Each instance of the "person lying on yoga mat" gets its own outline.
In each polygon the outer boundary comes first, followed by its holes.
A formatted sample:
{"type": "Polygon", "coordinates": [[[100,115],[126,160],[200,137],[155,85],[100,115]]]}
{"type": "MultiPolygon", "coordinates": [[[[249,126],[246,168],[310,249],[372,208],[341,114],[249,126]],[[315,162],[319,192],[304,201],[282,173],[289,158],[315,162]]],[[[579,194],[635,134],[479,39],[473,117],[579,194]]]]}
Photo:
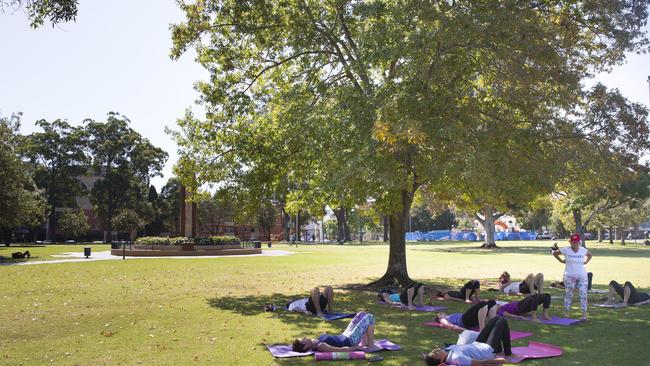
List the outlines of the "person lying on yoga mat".
{"type": "Polygon", "coordinates": [[[650,294],[646,293],[638,292],[630,281],[626,281],[622,287],[616,280],[612,280],[609,284],[609,290],[608,299],[605,304],[610,304],[614,303],[616,299],[615,296],[617,293],[623,300],[623,305],[626,306],[631,304],[638,305],[646,304],[650,303],[650,294]]]}
{"type": "Polygon", "coordinates": [[[434,322],[438,322],[444,327],[450,329],[462,331],[469,328],[478,327],[480,331],[483,329],[487,321],[495,316],[497,307],[495,300],[490,300],[488,301],[481,301],[473,305],[463,313],[451,313],[453,314],[440,313],[434,318],[434,322]]]}
{"type": "Polygon", "coordinates": [[[452,345],[444,348],[437,347],[423,357],[428,366],[436,366],[443,363],[447,365],[469,366],[476,365],[499,365],[506,362],[506,359],[498,357],[495,355],[502,352],[507,356],[512,355],[509,326],[507,321],[503,318],[493,318],[487,323],[474,342],[464,345],[452,345]]]}
{"type": "Polygon", "coordinates": [[[464,284],[464,285],[459,291],[451,290],[441,290],[436,293],[436,298],[439,300],[443,300],[464,301],[467,303],[480,302],[479,293],[480,284],[478,280],[471,280],[464,284]]]}
{"type": "MultiPolygon", "coordinates": [[[[311,290],[309,297],[290,301],[286,304],[289,311],[301,312],[314,314],[320,316],[326,311],[332,313],[334,295],[332,286],[325,286],[322,293],[318,287],[316,287],[311,290]]],[[[264,308],[268,307],[268,305],[264,308]]]]}
{"type": "Polygon", "coordinates": [[[424,305],[423,299],[424,297],[424,285],[419,283],[403,289],[400,293],[394,293],[380,292],[378,295],[381,300],[389,304],[394,305],[398,305],[407,306],[410,310],[415,309],[415,305],[424,305]]]}
{"type": "Polygon", "coordinates": [[[529,273],[523,281],[512,281],[510,274],[506,271],[504,271],[499,278],[498,282],[499,284],[499,289],[506,294],[528,294],[543,293],[544,274],[540,273],[535,274],[529,273]]]}
{"type": "Polygon", "coordinates": [[[548,313],[550,307],[551,297],[549,293],[530,295],[523,299],[518,301],[513,301],[497,307],[497,315],[503,317],[523,319],[528,320],[524,315],[530,313],[532,321],[539,322],[537,315],[537,310],[539,305],[542,304],[543,308],[543,313],[542,318],[547,320],[551,319],[548,313]]]}
{"type": "Polygon", "coordinates": [[[373,314],[361,311],[357,313],[353,319],[352,319],[343,333],[338,335],[330,335],[325,333],[315,339],[306,338],[296,339],[293,343],[292,348],[294,352],[305,352],[309,351],[330,352],[350,352],[359,350],[362,351],[370,347],[374,346],[374,340],[375,320],[373,314]]]}

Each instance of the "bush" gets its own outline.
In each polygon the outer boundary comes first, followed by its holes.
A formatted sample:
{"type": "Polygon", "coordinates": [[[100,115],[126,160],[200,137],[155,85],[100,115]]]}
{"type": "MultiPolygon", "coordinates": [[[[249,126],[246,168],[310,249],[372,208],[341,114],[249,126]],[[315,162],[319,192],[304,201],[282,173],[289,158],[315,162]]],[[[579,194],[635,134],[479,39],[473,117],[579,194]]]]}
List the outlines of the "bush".
{"type": "Polygon", "coordinates": [[[181,245],[185,243],[193,243],[193,238],[181,237],[140,237],[136,239],[135,243],[139,245],[181,245]]]}
{"type": "Polygon", "coordinates": [[[185,243],[193,243],[197,245],[241,245],[239,238],[227,236],[217,236],[203,237],[194,239],[185,237],[156,237],[150,236],[148,237],[140,237],[136,239],[135,244],[142,245],[181,245],[185,243]]]}

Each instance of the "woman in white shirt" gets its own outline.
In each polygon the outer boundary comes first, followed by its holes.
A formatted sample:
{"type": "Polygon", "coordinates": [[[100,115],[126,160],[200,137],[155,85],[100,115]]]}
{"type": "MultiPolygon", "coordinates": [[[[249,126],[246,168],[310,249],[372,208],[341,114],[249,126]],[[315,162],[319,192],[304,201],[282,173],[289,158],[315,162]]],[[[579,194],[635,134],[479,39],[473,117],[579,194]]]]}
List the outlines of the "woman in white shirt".
{"type": "Polygon", "coordinates": [[[572,303],[574,290],[578,287],[583,320],[587,320],[587,309],[588,303],[587,299],[588,283],[587,272],[585,266],[592,258],[592,254],[585,248],[580,246],[581,240],[579,234],[572,234],[569,240],[571,246],[561,248],[553,252],[553,256],[560,262],[566,264],[563,278],[566,291],[564,300],[565,314],[567,317],[572,303]],[[565,258],[563,259],[559,256],[561,255],[565,258]]]}

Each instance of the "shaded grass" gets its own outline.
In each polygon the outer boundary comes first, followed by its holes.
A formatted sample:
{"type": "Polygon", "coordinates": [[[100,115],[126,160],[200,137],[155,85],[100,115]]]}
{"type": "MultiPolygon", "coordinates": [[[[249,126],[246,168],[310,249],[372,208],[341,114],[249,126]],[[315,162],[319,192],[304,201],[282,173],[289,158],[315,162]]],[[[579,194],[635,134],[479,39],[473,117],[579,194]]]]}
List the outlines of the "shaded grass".
{"type": "MultiPolygon", "coordinates": [[[[0,365],[87,365],[136,365],[139,361],[147,365],[227,365],[312,364],[314,359],[274,360],[264,348],[263,343],[289,342],[298,336],[316,336],[321,332],[341,332],[349,320],[326,322],[314,317],[281,311],[267,314],[261,310],[264,303],[284,304],[287,300],[303,296],[314,285],[332,284],[336,290],[336,311],[349,312],[367,310],[377,315],[377,337],[388,338],[404,347],[404,351],[383,353],[385,365],[421,364],[416,354],[436,343],[455,342],[454,332],[419,325],[433,317],[432,313],[406,312],[375,304],[375,292],[358,290],[356,285],[369,282],[384,273],[388,252],[388,245],[302,245],[297,248],[275,244],[273,249],[289,250],[298,254],[281,257],[252,257],[173,259],[142,259],[0,267],[0,274],[4,280],[0,286],[0,365]]],[[[605,309],[590,307],[591,322],[569,327],[545,326],[517,321],[510,322],[513,329],[535,332],[534,340],[565,346],[565,355],[560,359],[525,362],[530,365],[638,365],[647,363],[647,354],[639,351],[638,344],[644,344],[650,320],[650,308],[605,309]]],[[[501,249],[495,252],[475,249],[478,243],[445,243],[408,245],[409,272],[413,278],[431,285],[458,285],[468,278],[494,278],[505,269],[517,278],[529,272],[544,272],[548,280],[561,279],[563,267],[545,251],[553,242],[500,242],[501,249]]],[[[650,288],[650,260],[644,247],[613,247],[589,243],[595,256],[588,268],[595,273],[595,283],[601,288],[613,278],[632,281],[641,288],[650,288]]],[[[59,252],[82,251],[84,245],[33,247],[40,260],[59,252]]],[[[449,302],[450,311],[462,311],[466,304],[449,302]]],[[[560,314],[560,301],[554,299],[552,313],[560,314]]],[[[106,246],[93,246],[93,251],[108,250],[106,246]]],[[[514,345],[525,345],[525,339],[516,341],[514,345]]],[[[554,295],[562,296],[561,290],[551,290],[554,295]]],[[[494,297],[495,293],[483,292],[486,297],[494,297]]]]}

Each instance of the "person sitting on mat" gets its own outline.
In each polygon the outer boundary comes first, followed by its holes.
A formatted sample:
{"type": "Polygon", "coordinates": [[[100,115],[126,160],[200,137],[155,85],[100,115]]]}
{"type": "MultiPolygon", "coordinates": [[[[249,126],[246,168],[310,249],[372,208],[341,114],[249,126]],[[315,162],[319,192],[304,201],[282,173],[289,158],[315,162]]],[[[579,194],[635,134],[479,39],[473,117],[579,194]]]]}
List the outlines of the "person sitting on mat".
{"type": "Polygon", "coordinates": [[[506,359],[499,357],[495,354],[503,352],[507,356],[512,355],[510,332],[508,322],[503,318],[493,318],[487,323],[474,342],[463,345],[453,345],[443,348],[436,347],[430,352],[423,356],[427,366],[436,366],[441,364],[465,366],[480,365],[499,365],[506,362],[506,359]]]}
{"type": "Polygon", "coordinates": [[[330,335],[325,333],[315,339],[306,338],[296,339],[293,343],[292,348],[294,352],[305,352],[309,351],[330,352],[350,352],[359,350],[363,351],[370,347],[374,347],[374,340],[375,320],[373,314],[361,311],[354,316],[343,333],[339,335],[330,335]]]}
{"type": "Polygon", "coordinates": [[[523,281],[512,281],[510,274],[506,271],[504,271],[499,278],[498,282],[499,284],[499,289],[506,294],[528,294],[543,293],[544,274],[540,273],[535,274],[529,273],[523,281]]]}
{"type": "Polygon", "coordinates": [[[502,317],[515,318],[527,320],[527,318],[522,315],[530,313],[532,321],[539,322],[537,315],[537,310],[539,305],[542,304],[543,308],[543,312],[542,319],[550,320],[548,313],[549,307],[550,309],[551,298],[549,293],[540,294],[530,295],[523,299],[518,301],[513,301],[497,307],[497,315],[502,317]]]}
{"type": "Polygon", "coordinates": [[[609,284],[609,290],[608,299],[605,304],[611,304],[615,302],[615,295],[618,294],[623,300],[623,306],[632,305],[639,305],[646,304],[650,303],[650,294],[648,293],[637,292],[637,291],[630,281],[626,281],[622,287],[616,280],[612,280],[609,284]]]}
{"type": "Polygon", "coordinates": [[[439,300],[443,300],[464,301],[467,303],[478,302],[480,301],[479,294],[480,284],[478,280],[471,280],[464,284],[464,285],[459,291],[451,290],[441,290],[436,293],[436,298],[439,300]]]}
{"type": "Polygon", "coordinates": [[[438,322],[444,327],[450,329],[462,331],[469,328],[478,327],[480,331],[483,329],[487,321],[494,317],[495,317],[497,308],[495,300],[490,300],[488,301],[482,301],[473,305],[463,313],[457,313],[447,314],[443,312],[439,313],[434,319],[434,322],[438,322]]]}
{"type": "MultiPolygon", "coordinates": [[[[323,312],[327,312],[332,313],[334,295],[332,286],[325,286],[322,293],[318,287],[311,290],[309,297],[290,301],[286,304],[289,311],[302,312],[319,316],[323,315],[323,312]]],[[[267,304],[264,308],[268,311],[269,305],[273,306],[273,304],[267,304]]]]}
{"type": "Polygon", "coordinates": [[[398,305],[405,306],[412,310],[416,308],[414,304],[420,305],[424,305],[423,298],[424,300],[424,285],[419,283],[405,288],[399,293],[394,293],[380,292],[378,295],[380,299],[386,303],[393,305],[398,305]]]}

